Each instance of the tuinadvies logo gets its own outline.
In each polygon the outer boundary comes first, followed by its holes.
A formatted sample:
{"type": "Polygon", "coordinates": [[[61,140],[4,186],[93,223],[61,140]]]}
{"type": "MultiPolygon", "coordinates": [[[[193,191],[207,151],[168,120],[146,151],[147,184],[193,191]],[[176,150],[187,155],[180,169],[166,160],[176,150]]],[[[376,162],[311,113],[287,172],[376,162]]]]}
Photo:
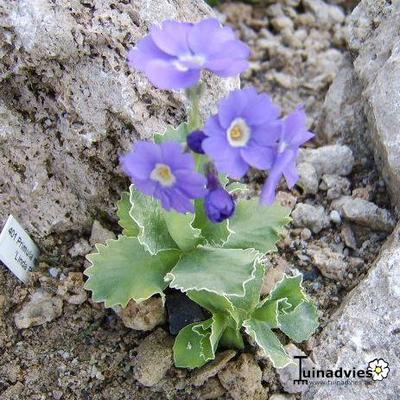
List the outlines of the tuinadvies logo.
{"type": "Polygon", "coordinates": [[[341,383],[361,383],[366,381],[366,377],[375,381],[381,381],[387,377],[390,371],[388,364],[385,360],[381,358],[377,359],[377,358],[369,362],[367,369],[347,368],[340,367],[336,369],[319,369],[314,367],[310,368],[304,368],[302,361],[308,358],[307,356],[294,356],[294,358],[299,360],[298,378],[293,380],[293,384],[304,385],[309,385],[309,380],[313,380],[312,384],[321,384],[325,383],[317,380],[324,380],[326,384],[341,383]],[[336,381],[329,380],[331,379],[336,379],[336,381]],[[347,381],[338,381],[344,379],[347,381]]]}

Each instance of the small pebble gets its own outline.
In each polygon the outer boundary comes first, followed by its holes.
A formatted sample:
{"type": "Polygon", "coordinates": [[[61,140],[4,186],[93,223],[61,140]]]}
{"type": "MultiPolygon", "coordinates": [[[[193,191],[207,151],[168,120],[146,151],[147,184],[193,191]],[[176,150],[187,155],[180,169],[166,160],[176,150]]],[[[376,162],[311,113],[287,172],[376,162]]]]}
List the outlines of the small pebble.
{"type": "Polygon", "coordinates": [[[53,267],[51,268],[50,268],[48,272],[49,272],[50,276],[54,278],[57,278],[58,274],[59,276],[60,270],[61,269],[53,267]]]}
{"type": "Polygon", "coordinates": [[[312,235],[312,233],[309,228],[304,228],[301,232],[301,234],[300,235],[302,240],[306,241],[310,239],[312,235]]]}
{"type": "Polygon", "coordinates": [[[331,221],[334,223],[338,225],[341,223],[341,217],[339,212],[335,210],[334,210],[330,212],[329,216],[331,221]]]}

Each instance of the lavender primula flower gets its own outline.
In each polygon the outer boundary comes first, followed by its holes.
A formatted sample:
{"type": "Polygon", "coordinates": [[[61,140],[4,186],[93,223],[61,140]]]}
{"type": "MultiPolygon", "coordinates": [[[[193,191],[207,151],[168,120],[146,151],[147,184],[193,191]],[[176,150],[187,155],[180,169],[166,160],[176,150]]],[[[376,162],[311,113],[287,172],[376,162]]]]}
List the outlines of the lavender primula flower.
{"type": "Polygon", "coordinates": [[[274,158],[272,166],[269,172],[269,175],[261,193],[261,204],[272,204],[275,198],[275,191],[283,175],[285,177],[288,187],[292,188],[299,179],[296,167],[296,160],[300,146],[314,137],[314,134],[308,131],[306,125],[306,116],[302,108],[298,107],[293,113],[289,115],[283,120],[280,133],[276,139],[276,143],[274,147],[274,158]]]}
{"type": "Polygon", "coordinates": [[[206,214],[209,220],[214,223],[219,223],[231,217],[235,210],[235,205],[234,201],[232,197],[227,191],[221,187],[210,191],[205,197],[204,202],[204,206],[206,214]]]}
{"type": "Polygon", "coordinates": [[[220,183],[216,172],[212,170],[207,174],[207,187],[209,191],[204,200],[204,206],[205,212],[209,220],[214,223],[219,223],[231,217],[235,210],[235,203],[232,196],[224,189],[222,187],[220,183]]]}
{"type": "Polygon", "coordinates": [[[205,189],[206,181],[205,177],[195,171],[195,163],[192,155],[188,153],[183,153],[183,147],[178,143],[171,141],[158,144],[143,141],[139,141],[135,146],[134,150],[126,155],[121,157],[120,160],[123,171],[131,178],[137,189],[160,200],[164,208],[168,210],[172,208],[181,213],[190,212],[194,213],[194,207],[192,199],[203,197],[208,191],[205,189]]]}
{"type": "Polygon", "coordinates": [[[190,149],[194,152],[200,154],[204,154],[204,152],[202,148],[202,144],[203,140],[207,137],[203,131],[198,130],[190,133],[187,137],[187,144],[190,149]]]}
{"type": "Polygon", "coordinates": [[[194,24],[167,20],[163,22],[161,27],[153,27],[148,36],[138,42],[137,46],[128,53],[128,63],[130,67],[135,68],[144,73],[154,85],[160,89],[181,89],[191,87],[199,81],[201,69],[207,69],[222,77],[235,76],[248,68],[247,59],[251,53],[248,46],[236,38],[231,28],[227,27],[222,27],[217,19],[209,18],[194,24]]]}
{"type": "Polygon", "coordinates": [[[233,178],[239,179],[246,174],[250,166],[260,169],[267,169],[271,167],[274,157],[274,152],[272,148],[280,129],[280,123],[278,119],[280,111],[267,94],[258,94],[254,87],[241,90],[236,90],[220,102],[218,114],[208,119],[205,126],[204,131],[208,137],[203,141],[202,146],[205,153],[212,158],[218,170],[233,178]]]}

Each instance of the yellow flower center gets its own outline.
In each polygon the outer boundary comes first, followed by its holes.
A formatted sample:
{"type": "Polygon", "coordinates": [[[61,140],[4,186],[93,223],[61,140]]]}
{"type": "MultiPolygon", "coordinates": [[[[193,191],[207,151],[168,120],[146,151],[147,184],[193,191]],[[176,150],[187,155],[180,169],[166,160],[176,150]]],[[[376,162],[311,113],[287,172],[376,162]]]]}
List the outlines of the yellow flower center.
{"type": "Polygon", "coordinates": [[[250,138],[251,131],[249,127],[245,121],[241,118],[236,118],[231,124],[227,131],[227,139],[231,146],[236,147],[241,147],[245,146],[250,138]]]}
{"type": "Polygon", "coordinates": [[[150,175],[150,178],[157,181],[162,185],[168,187],[172,186],[175,183],[176,179],[174,175],[173,175],[169,166],[165,164],[161,163],[157,163],[150,175]]]}
{"type": "Polygon", "coordinates": [[[374,373],[380,374],[382,372],[382,368],[378,366],[376,366],[374,371],[376,372],[374,373]]]}

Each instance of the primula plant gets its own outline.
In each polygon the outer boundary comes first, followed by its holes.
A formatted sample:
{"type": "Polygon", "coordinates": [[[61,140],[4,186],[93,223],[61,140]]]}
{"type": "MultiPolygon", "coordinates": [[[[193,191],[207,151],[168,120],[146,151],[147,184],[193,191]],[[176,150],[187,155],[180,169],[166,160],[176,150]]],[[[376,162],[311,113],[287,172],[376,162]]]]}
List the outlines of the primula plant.
{"type": "Polygon", "coordinates": [[[279,369],[292,362],[275,333],[278,329],[298,343],[309,338],[317,326],[317,310],[302,288],[302,275],[285,276],[266,297],[261,299],[260,293],[265,274],[265,255],[276,250],[275,245],[290,220],[288,210],[274,203],[276,188],[283,176],[290,188],[297,182],[296,159],[299,147],[314,136],[306,129],[306,117],[301,107],[282,119],[280,110],[267,94],[259,94],[253,87],[234,91],[219,103],[218,112],[203,123],[199,108],[202,86],[200,82],[202,69],[223,77],[235,76],[248,67],[249,48],[237,39],[230,28],[221,26],[216,19],[207,19],[195,24],[169,21],[153,29],[128,55],[129,66],[144,73],[158,89],[185,89],[191,106],[188,119],[175,129],[170,128],[164,134],[154,134],[154,142],[136,141],[131,152],[120,157],[121,168],[133,181],[129,191],[124,193],[118,204],[119,223],[123,230],[119,238],[96,246],[97,252],[87,256],[92,265],[85,272],[88,277],[86,288],[91,290],[95,301],[104,302],[106,307],[126,306],[131,299],[141,302],[155,295],[165,298],[164,290],[169,287],[181,291],[207,311],[208,319],[185,326],[177,335],[174,347],[174,359],[177,367],[197,368],[214,359],[218,347],[243,349],[244,345],[243,332],[253,340],[279,369]],[[269,172],[260,199],[247,199],[246,188],[239,180],[247,174],[251,167],[269,172]]]}

